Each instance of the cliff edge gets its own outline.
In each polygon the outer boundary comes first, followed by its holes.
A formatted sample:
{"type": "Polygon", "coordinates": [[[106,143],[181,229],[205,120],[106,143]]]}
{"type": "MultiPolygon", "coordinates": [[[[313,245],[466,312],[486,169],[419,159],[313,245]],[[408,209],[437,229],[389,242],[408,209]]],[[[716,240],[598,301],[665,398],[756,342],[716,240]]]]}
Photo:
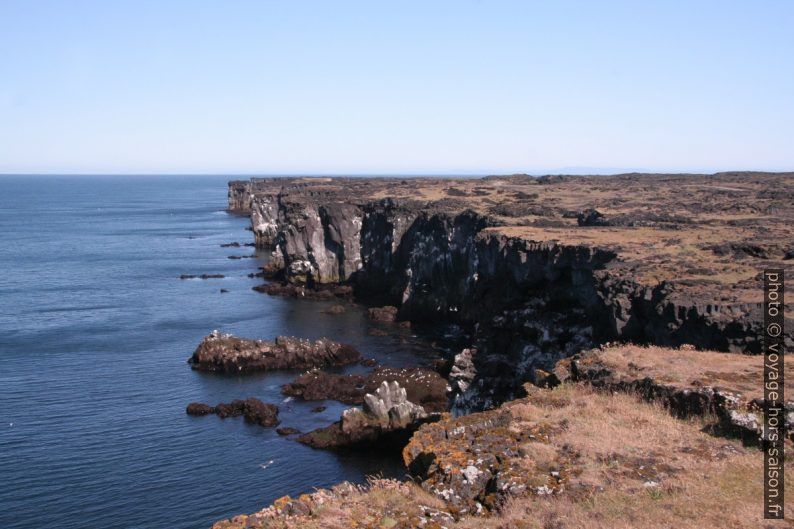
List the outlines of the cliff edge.
{"type": "MultiPolygon", "coordinates": [[[[456,356],[453,368],[454,409],[460,412],[487,408],[513,398],[523,382],[533,381],[536,368],[549,369],[560,359],[606,342],[619,341],[675,347],[688,343],[699,349],[747,353],[761,352],[761,271],[768,267],[794,272],[794,173],[734,173],[707,175],[632,174],[590,177],[517,175],[474,179],[412,178],[272,178],[229,183],[229,209],[248,212],[257,245],[271,252],[267,273],[271,280],[311,291],[341,284],[351,287],[359,300],[374,306],[397,306],[396,319],[421,324],[443,325],[461,334],[471,346],[456,356]]],[[[787,345],[794,343],[790,309],[787,345]]]]}

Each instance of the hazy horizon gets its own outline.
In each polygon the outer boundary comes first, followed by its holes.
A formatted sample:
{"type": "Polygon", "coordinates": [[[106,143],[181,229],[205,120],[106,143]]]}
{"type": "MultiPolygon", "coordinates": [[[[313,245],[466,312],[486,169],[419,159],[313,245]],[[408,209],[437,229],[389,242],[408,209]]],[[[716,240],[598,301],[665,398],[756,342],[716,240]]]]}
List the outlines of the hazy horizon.
{"type": "Polygon", "coordinates": [[[716,172],[725,170],[794,171],[794,69],[789,67],[794,49],[794,3],[779,0],[749,5],[741,2],[564,2],[475,1],[403,2],[398,5],[366,2],[168,2],[3,2],[0,7],[0,131],[0,174],[328,174],[472,175],[522,173],[716,172]]]}
{"type": "Polygon", "coordinates": [[[358,173],[320,173],[304,172],[282,173],[250,172],[92,172],[58,172],[0,173],[0,177],[17,177],[21,176],[42,177],[74,176],[97,177],[197,177],[252,178],[295,178],[299,177],[316,178],[348,177],[355,178],[385,178],[394,177],[417,178],[427,177],[436,178],[480,178],[494,176],[527,175],[536,177],[545,176],[611,176],[634,173],[643,174],[683,174],[706,175],[725,173],[764,173],[769,174],[794,173],[794,169],[770,170],[740,169],[728,169],[716,171],[660,171],[637,169],[615,170],[603,170],[596,168],[579,170],[575,168],[570,170],[529,171],[511,172],[471,172],[445,173],[423,172],[385,173],[364,172],[358,173]]]}

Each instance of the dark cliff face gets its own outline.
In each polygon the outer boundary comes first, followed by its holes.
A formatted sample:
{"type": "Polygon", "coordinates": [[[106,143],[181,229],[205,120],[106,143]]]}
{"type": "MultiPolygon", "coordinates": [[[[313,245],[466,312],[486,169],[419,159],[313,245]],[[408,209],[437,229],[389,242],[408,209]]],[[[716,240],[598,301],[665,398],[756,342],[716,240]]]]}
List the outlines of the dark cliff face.
{"type": "Polygon", "coordinates": [[[519,385],[533,377],[534,368],[550,369],[557,360],[606,341],[621,340],[673,346],[689,343],[699,348],[760,353],[761,321],[758,307],[752,304],[721,306],[678,295],[674,286],[664,282],[649,288],[612,269],[618,255],[612,250],[587,245],[540,242],[499,234],[491,217],[469,210],[457,211],[406,200],[383,199],[357,202],[357,197],[279,190],[254,193],[251,200],[252,227],[259,247],[272,249],[270,268],[286,281],[314,286],[344,282],[353,285],[357,298],[374,305],[393,305],[399,308],[398,319],[421,323],[455,324],[470,337],[472,348],[457,358],[450,381],[455,393],[453,406],[460,411],[489,407],[513,396],[519,385]]]}

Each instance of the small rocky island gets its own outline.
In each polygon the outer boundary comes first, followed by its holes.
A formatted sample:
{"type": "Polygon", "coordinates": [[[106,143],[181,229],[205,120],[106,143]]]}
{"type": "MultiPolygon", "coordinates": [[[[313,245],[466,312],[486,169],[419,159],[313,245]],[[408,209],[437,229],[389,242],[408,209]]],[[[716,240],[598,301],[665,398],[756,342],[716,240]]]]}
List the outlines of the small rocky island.
{"type": "MultiPolygon", "coordinates": [[[[456,334],[460,347],[430,369],[376,367],[366,374],[337,374],[325,369],[361,361],[359,351],[335,342],[279,338],[274,342],[246,340],[214,333],[203,340],[190,361],[194,369],[223,373],[295,368],[307,370],[281,389],[285,395],[308,400],[331,398],[352,405],[334,424],[296,437],[295,441],[325,449],[376,447],[401,453],[409,480],[372,479],[365,485],[345,483],[292,498],[284,496],[259,512],[218,522],[215,529],[360,527],[365,528],[425,528],[734,527],[786,527],[787,521],[762,520],[760,431],[765,406],[762,390],[762,269],[777,268],[794,273],[794,174],[737,172],[709,175],[509,176],[474,179],[408,178],[276,178],[229,182],[229,210],[250,216],[256,246],[270,254],[261,293],[364,304],[382,333],[408,326],[434,327],[456,334]]],[[[794,401],[786,402],[785,443],[794,441],[794,401]]],[[[786,306],[785,345],[794,345],[794,322],[786,306]]],[[[212,413],[220,407],[195,406],[193,412],[212,413]]]]}
{"type": "Polygon", "coordinates": [[[277,337],[275,341],[255,340],[248,340],[214,331],[203,339],[189,360],[192,368],[200,371],[234,373],[291,369],[306,369],[323,366],[339,366],[354,363],[360,360],[361,354],[351,346],[324,339],[313,341],[292,337],[277,337]]]}

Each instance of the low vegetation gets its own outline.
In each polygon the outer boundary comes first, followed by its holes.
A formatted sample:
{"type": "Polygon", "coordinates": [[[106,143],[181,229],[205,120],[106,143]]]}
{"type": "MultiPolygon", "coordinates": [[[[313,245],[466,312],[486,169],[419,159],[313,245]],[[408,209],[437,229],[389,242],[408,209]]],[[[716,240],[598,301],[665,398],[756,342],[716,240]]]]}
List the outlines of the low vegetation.
{"type": "MultiPolygon", "coordinates": [[[[677,528],[730,527],[734,528],[789,527],[794,511],[787,511],[788,521],[762,520],[762,453],[734,439],[715,436],[703,430],[708,418],[677,419],[659,404],[645,402],[635,395],[603,392],[582,384],[564,384],[552,389],[535,389],[527,396],[496,409],[423,426],[405,449],[407,464],[416,471],[415,459],[426,458],[416,483],[374,479],[364,486],[345,484],[294,499],[282,498],[261,512],[217,523],[214,529],[265,528],[406,528],[421,527],[458,529],[677,528]],[[443,496],[451,483],[465,483],[481,488],[461,502],[443,496]],[[510,470],[509,480],[500,479],[499,472],[510,470]],[[488,480],[480,482],[475,476],[489,472],[488,480]],[[494,484],[509,482],[511,486],[501,489],[494,484]]],[[[787,504],[794,502],[794,467],[788,462],[787,504]]]]}

